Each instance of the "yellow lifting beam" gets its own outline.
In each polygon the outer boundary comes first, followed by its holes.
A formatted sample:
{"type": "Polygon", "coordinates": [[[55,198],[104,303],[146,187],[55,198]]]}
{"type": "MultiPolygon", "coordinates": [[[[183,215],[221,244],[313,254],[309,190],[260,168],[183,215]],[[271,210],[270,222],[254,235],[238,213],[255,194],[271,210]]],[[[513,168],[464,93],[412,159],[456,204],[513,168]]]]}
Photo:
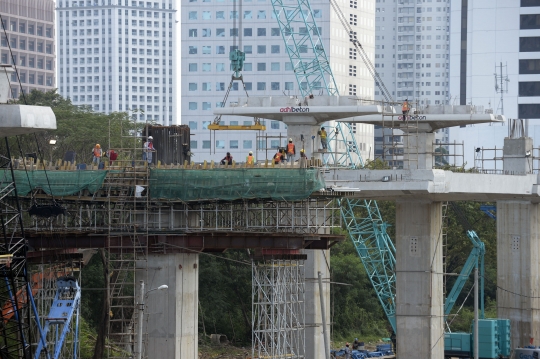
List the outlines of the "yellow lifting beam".
{"type": "Polygon", "coordinates": [[[209,130],[260,130],[264,131],[266,130],[266,126],[261,124],[245,125],[227,125],[211,124],[207,126],[209,130]]]}

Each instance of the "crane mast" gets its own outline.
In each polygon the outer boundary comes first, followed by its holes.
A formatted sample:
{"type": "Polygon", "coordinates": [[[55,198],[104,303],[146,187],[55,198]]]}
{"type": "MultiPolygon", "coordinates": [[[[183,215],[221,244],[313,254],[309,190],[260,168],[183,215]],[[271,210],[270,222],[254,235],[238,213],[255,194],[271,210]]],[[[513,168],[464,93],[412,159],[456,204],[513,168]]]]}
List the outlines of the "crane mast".
{"type": "MultiPolygon", "coordinates": [[[[272,0],[273,8],[302,96],[312,95],[316,91],[329,95],[339,95],[338,88],[310,4],[308,0],[300,0],[285,4],[283,0],[272,0]]],[[[383,220],[378,207],[376,201],[345,199],[340,200],[341,208],[341,214],[351,238],[360,257],[372,284],[394,331],[396,330],[395,315],[395,247],[386,231],[387,225],[383,220]]],[[[337,122],[333,137],[329,138],[329,143],[333,143],[336,147],[339,142],[344,144],[345,152],[340,155],[336,154],[333,159],[335,164],[353,168],[358,168],[364,165],[351,125],[343,122],[337,122]]],[[[330,156],[334,156],[331,149],[329,149],[330,156]]]]}

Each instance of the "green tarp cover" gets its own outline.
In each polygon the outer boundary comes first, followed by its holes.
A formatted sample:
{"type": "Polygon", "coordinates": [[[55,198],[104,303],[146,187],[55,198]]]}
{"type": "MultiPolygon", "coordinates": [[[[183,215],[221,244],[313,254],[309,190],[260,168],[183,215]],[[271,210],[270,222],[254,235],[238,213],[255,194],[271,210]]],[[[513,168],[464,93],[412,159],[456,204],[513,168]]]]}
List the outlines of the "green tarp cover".
{"type": "MultiPolygon", "coordinates": [[[[86,188],[90,193],[96,192],[102,185],[108,171],[102,170],[93,171],[91,170],[65,171],[49,171],[37,170],[27,172],[23,170],[15,170],[14,172],[18,195],[25,196],[32,190],[40,188],[46,193],[56,196],[64,196],[73,195],[86,188]]],[[[5,186],[6,180],[11,181],[11,174],[6,169],[1,173],[0,184],[0,188],[5,186]]]]}
{"type": "Polygon", "coordinates": [[[219,169],[197,170],[175,169],[152,169],[150,176],[150,195],[152,199],[163,199],[189,201],[204,200],[225,200],[248,199],[300,200],[308,197],[315,191],[325,188],[324,179],[317,169],[290,169],[268,168],[261,169],[247,168],[245,169],[219,169]]]}

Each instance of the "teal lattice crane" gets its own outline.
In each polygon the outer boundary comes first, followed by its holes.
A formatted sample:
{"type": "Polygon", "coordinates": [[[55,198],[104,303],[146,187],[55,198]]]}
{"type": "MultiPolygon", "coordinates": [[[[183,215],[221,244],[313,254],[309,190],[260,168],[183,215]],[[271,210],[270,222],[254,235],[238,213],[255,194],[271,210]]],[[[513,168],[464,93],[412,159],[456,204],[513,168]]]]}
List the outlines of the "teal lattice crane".
{"type": "MultiPolygon", "coordinates": [[[[292,2],[281,0],[272,0],[273,11],[279,25],[285,44],[302,96],[308,96],[318,92],[330,95],[339,95],[338,89],[323,42],[310,5],[309,0],[297,0],[292,2]]],[[[387,224],[383,221],[376,201],[344,199],[341,202],[341,211],[346,227],[393,329],[396,331],[395,312],[395,248],[386,231],[387,224]]],[[[329,152],[335,163],[352,168],[358,168],[363,167],[363,161],[350,124],[337,122],[333,137],[329,138],[329,144],[336,146],[341,142],[346,150],[341,154],[334,154],[330,147],[329,152]]],[[[358,47],[356,39],[352,37],[351,41],[358,47]]]]}

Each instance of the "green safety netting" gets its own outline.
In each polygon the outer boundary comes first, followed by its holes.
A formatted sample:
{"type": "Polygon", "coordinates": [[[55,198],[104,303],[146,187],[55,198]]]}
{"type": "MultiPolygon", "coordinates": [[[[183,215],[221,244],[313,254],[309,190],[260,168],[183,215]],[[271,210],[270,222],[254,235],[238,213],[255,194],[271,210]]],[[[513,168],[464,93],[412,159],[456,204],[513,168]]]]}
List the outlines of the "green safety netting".
{"type": "MultiPolygon", "coordinates": [[[[95,171],[89,170],[79,171],[49,171],[37,170],[31,171],[15,170],[14,173],[18,195],[25,196],[32,190],[39,188],[46,193],[56,196],[66,196],[75,194],[82,190],[86,189],[91,193],[96,192],[102,185],[108,171],[103,170],[95,171]]],[[[5,169],[0,175],[0,188],[4,188],[6,179],[11,181],[11,174],[5,169]]]]}
{"type": "Polygon", "coordinates": [[[289,169],[267,168],[259,169],[247,168],[245,169],[219,169],[197,170],[175,169],[152,169],[150,176],[150,196],[154,199],[164,199],[190,201],[201,200],[209,200],[264,199],[287,200],[300,200],[308,197],[315,191],[325,188],[324,179],[317,169],[289,169]]]}

